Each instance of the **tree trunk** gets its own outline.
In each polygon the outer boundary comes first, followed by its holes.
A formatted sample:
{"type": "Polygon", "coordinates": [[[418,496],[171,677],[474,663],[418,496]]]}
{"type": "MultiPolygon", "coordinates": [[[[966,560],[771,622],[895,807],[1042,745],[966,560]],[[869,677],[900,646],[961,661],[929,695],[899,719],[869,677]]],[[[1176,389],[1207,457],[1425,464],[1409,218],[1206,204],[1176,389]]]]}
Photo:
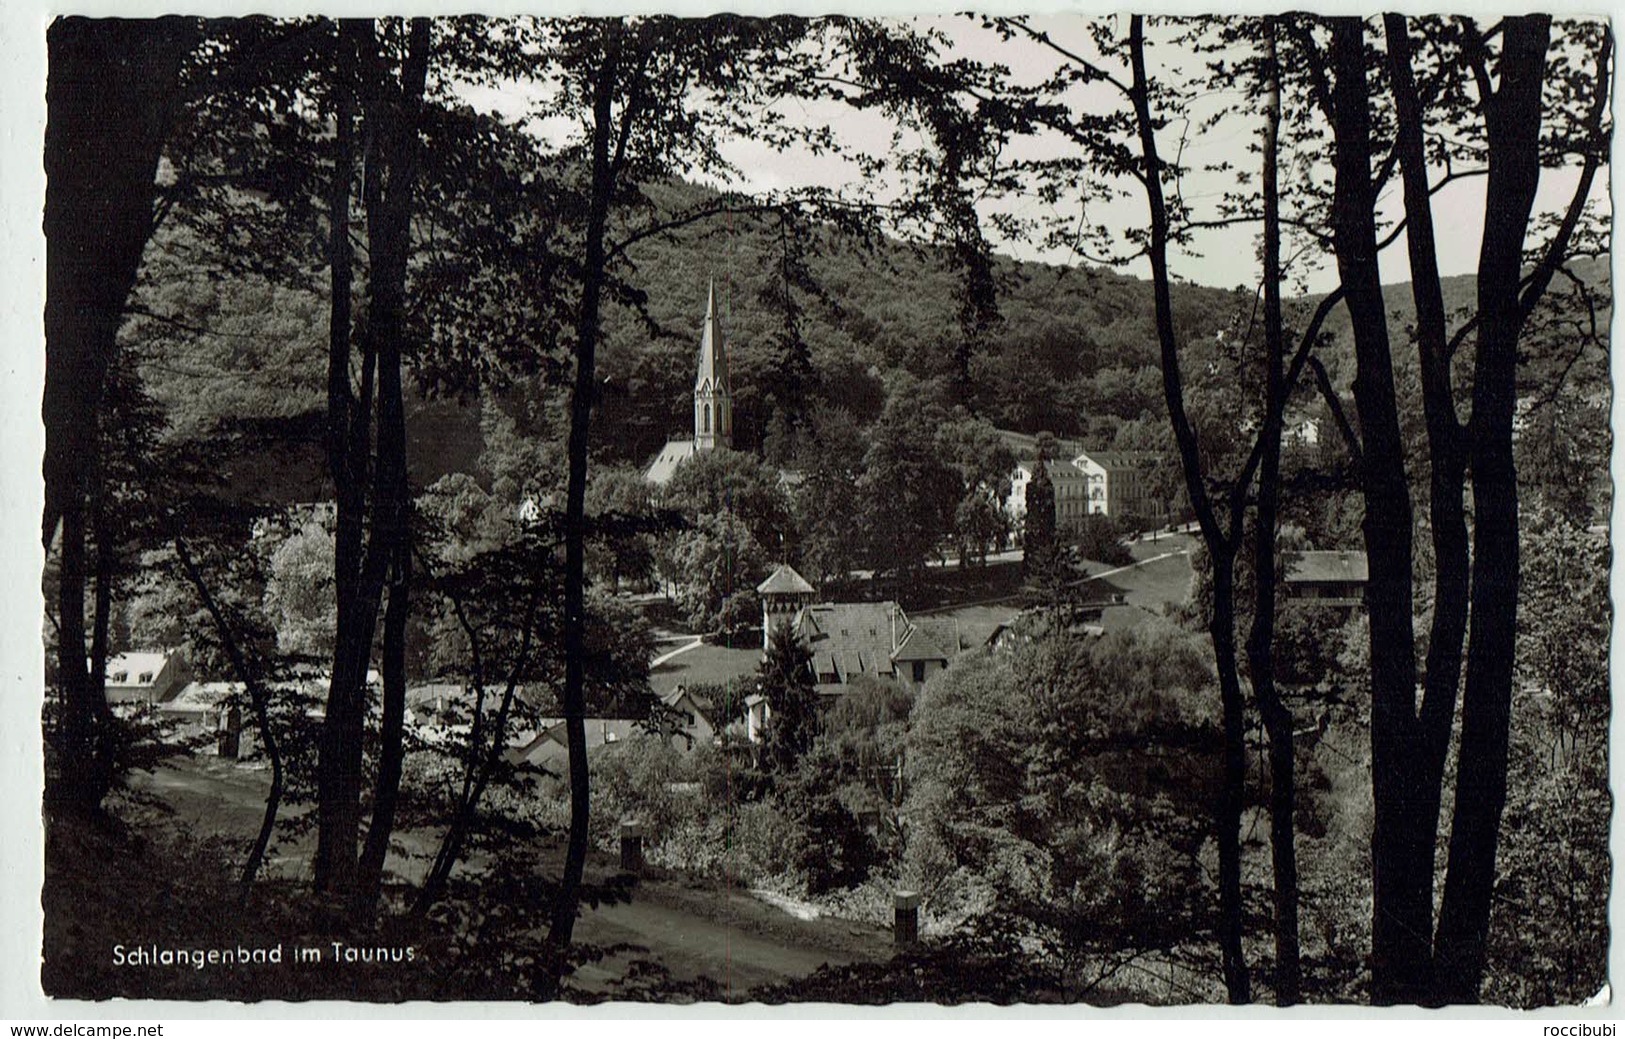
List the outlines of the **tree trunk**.
{"type": "Polygon", "coordinates": [[[231,624],[213,595],[172,518],[167,517],[178,560],[214,624],[235,673],[250,695],[262,744],[271,768],[271,776],[260,827],[239,878],[238,905],[246,905],[268,848],[277,819],[285,781],[280,748],[271,725],[268,693],[261,673],[250,665],[233,633],[231,624]]]}
{"type": "Polygon", "coordinates": [[[48,180],[43,224],[47,244],[45,325],[47,360],[42,412],[45,429],[43,543],[48,551],[61,526],[58,659],[63,705],[63,760],[47,794],[48,802],[85,811],[97,810],[111,780],[110,764],[102,760],[97,718],[106,702],[88,667],[85,621],[86,513],[105,379],[116,349],[116,335],[152,228],[158,159],[170,126],[182,65],[196,38],[197,24],[189,19],[122,20],[59,18],[46,30],[49,66],[44,162],[48,180]]]}
{"type": "Polygon", "coordinates": [[[1456,789],[1446,880],[1436,939],[1438,999],[1443,1002],[1476,1002],[1483,971],[1495,875],[1497,841],[1506,795],[1519,573],[1518,493],[1512,438],[1516,398],[1517,346],[1526,312],[1520,292],[1524,238],[1540,177],[1541,98],[1550,28],[1548,15],[1506,19],[1497,91],[1483,102],[1489,145],[1489,168],[1477,288],[1479,319],[1470,439],[1474,513],[1470,633],[1456,789]]]}
{"type": "Polygon", "coordinates": [[[1444,769],[1459,686],[1467,620],[1469,577],[1469,541],[1464,504],[1466,445],[1454,406],[1445,312],[1437,263],[1423,132],[1425,117],[1414,83],[1410,42],[1404,16],[1388,15],[1385,19],[1391,85],[1396,104],[1396,147],[1402,176],[1424,408],[1430,456],[1430,514],[1435,564],[1434,608],[1426,661],[1423,704],[1418,722],[1418,800],[1413,810],[1417,831],[1437,832],[1444,769]]]}
{"type": "Polygon", "coordinates": [[[1420,824],[1429,795],[1415,741],[1415,664],[1412,619],[1412,516],[1377,256],[1364,26],[1359,18],[1332,18],[1333,112],[1335,183],[1333,207],[1334,245],[1355,339],[1357,370],[1353,389],[1364,441],[1359,474],[1365,503],[1363,526],[1369,569],[1367,590],[1372,668],[1372,760],[1374,801],[1372,999],[1379,1004],[1421,1002],[1430,993],[1433,830],[1420,824]]]}
{"type": "Polygon", "coordinates": [[[1219,939],[1228,1001],[1235,1005],[1251,1002],[1250,974],[1242,945],[1244,923],[1241,887],[1241,821],[1245,799],[1245,703],[1240,685],[1235,630],[1234,555],[1227,553],[1223,556],[1211,554],[1214,573],[1214,607],[1208,630],[1214,646],[1221,698],[1223,738],[1223,777],[1216,815],[1219,872],[1220,916],[1219,939]]]}
{"type": "Polygon", "coordinates": [[[1263,146],[1264,262],[1264,318],[1266,353],[1266,416],[1262,433],[1254,549],[1255,602],[1247,649],[1253,688],[1268,737],[1271,786],[1271,836],[1274,891],[1276,964],[1275,981],[1277,1005],[1290,1006],[1300,1001],[1301,975],[1298,914],[1299,893],[1295,846],[1295,759],[1292,715],[1282,700],[1274,680],[1273,649],[1275,626],[1276,547],[1281,434],[1286,392],[1285,353],[1280,291],[1281,271],[1278,175],[1278,141],[1281,101],[1274,18],[1264,18],[1267,95],[1263,146]]]}
{"type": "Polygon", "coordinates": [[[373,51],[367,114],[381,161],[368,171],[367,199],[369,250],[371,257],[369,317],[378,352],[377,485],[374,536],[367,552],[388,559],[390,580],[381,651],[383,696],[378,768],[370,824],[359,867],[355,907],[366,914],[376,904],[395,813],[404,757],[405,649],[411,579],[410,510],[402,373],[405,333],[405,300],[413,195],[418,161],[420,113],[429,55],[430,29],[427,18],[413,19],[398,91],[373,51]]]}
{"type": "Polygon", "coordinates": [[[359,401],[351,386],[352,254],[349,219],[354,168],[355,70],[359,35],[371,32],[370,23],[340,22],[333,88],[336,118],[334,170],[329,203],[330,299],[326,445],[337,510],[335,553],[335,647],[319,747],[317,786],[317,845],[314,862],[314,880],[317,890],[336,894],[350,888],[356,867],[356,841],[359,825],[359,775],[361,764],[362,676],[353,675],[357,625],[356,583],[361,567],[366,451],[356,454],[357,427],[363,448],[366,444],[371,390],[371,364],[364,361],[363,388],[359,401]]]}
{"type": "Polygon", "coordinates": [[[86,608],[87,565],[86,504],[81,495],[70,495],[59,502],[60,525],[58,611],[59,677],[63,697],[58,761],[53,782],[47,790],[47,804],[87,814],[97,811],[108,788],[100,778],[101,764],[99,711],[95,701],[100,690],[95,690],[87,656],[86,608]]]}
{"type": "Polygon", "coordinates": [[[1157,149],[1144,54],[1143,17],[1136,15],[1130,21],[1130,56],[1133,78],[1131,93],[1143,162],[1142,176],[1151,220],[1150,259],[1164,396],[1180,457],[1183,476],[1214,569],[1214,604],[1210,627],[1220,687],[1224,749],[1222,783],[1215,811],[1219,866],[1220,906],[1218,932],[1227,997],[1233,1005],[1251,1002],[1250,978],[1242,944],[1243,922],[1240,876],[1240,821],[1244,800],[1245,762],[1245,702],[1241,693],[1234,631],[1234,547],[1221,527],[1207,491],[1196,435],[1185,410],[1167,264],[1168,214],[1160,180],[1162,165],[1157,149]]]}
{"type": "MultiPolygon", "coordinates": [[[[607,54],[594,79],[591,193],[586,231],[582,293],[576,328],[576,370],[571,398],[565,528],[564,709],[568,753],[571,817],[566,858],[547,939],[548,954],[542,981],[544,998],[556,998],[564,971],[577,911],[577,897],[588,848],[590,805],[584,722],[585,604],[585,536],[584,501],[588,468],[589,431],[595,396],[595,354],[607,260],[605,236],[616,176],[611,144],[615,131],[612,103],[619,74],[618,40],[611,39],[607,54]]],[[[619,23],[607,23],[602,30],[611,38],[619,32],[619,23]]],[[[623,112],[622,119],[630,122],[631,112],[623,112]]]]}

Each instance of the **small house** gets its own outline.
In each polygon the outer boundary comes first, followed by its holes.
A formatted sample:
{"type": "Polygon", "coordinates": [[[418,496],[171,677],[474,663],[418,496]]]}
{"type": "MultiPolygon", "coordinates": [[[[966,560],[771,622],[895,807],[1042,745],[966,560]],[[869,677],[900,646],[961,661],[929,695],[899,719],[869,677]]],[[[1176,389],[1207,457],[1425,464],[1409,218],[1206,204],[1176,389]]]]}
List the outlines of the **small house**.
{"type": "Polygon", "coordinates": [[[1369,563],[1364,552],[1348,550],[1287,552],[1282,554],[1282,563],[1285,598],[1300,604],[1351,610],[1364,606],[1369,563]]]}
{"type": "Polygon", "coordinates": [[[191,674],[183,653],[158,650],[139,650],[119,654],[108,659],[105,672],[105,695],[110,704],[136,703],[157,704],[175,695],[190,680],[191,674]]]}

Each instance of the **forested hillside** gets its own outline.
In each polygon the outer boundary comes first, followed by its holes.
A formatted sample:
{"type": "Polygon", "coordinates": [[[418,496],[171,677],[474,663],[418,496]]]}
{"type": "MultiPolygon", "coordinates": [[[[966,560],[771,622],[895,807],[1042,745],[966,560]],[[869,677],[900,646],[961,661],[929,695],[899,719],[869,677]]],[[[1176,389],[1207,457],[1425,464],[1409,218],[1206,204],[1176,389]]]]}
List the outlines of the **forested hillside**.
{"type": "MultiPolygon", "coordinates": [[[[180,432],[227,428],[247,435],[231,477],[242,494],[262,501],[323,496],[319,441],[328,311],[322,277],[295,288],[249,273],[220,274],[220,262],[176,228],[163,229],[148,251],[140,309],[125,335],[144,350],[143,377],[180,432]]],[[[784,349],[779,231],[753,218],[718,218],[640,243],[632,257],[643,304],[612,301],[607,305],[596,455],[604,463],[644,464],[667,438],[691,432],[693,364],[708,283],[715,280],[733,376],[736,445],[748,449],[773,448],[773,382],[784,349]]],[[[998,268],[1002,322],[972,356],[976,412],[1000,427],[1030,433],[1045,431],[1102,448],[1164,447],[1165,429],[1148,282],[1102,269],[1005,261],[998,268]]],[[[863,426],[880,416],[891,382],[900,375],[941,388],[951,376],[960,278],[942,250],[822,229],[803,246],[811,291],[796,289],[797,327],[812,361],[811,399],[847,410],[863,426]]],[[[507,392],[501,417],[476,401],[413,396],[408,431],[413,479],[422,486],[451,471],[475,472],[494,423],[525,438],[546,439],[556,389],[507,392]]],[[[1189,285],[1174,293],[1176,318],[1189,343],[1246,340],[1254,302],[1252,293],[1189,285]]],[[[1340,307],[1328,317],[1322,355],[1334,385],[1346,394],[1354,376],[1347,313],[1340,307]]],[[[1405,348],[1415,313],[1408,284],[1385,289],[1398,364],[1408,368],[1415,352],[1405,348]]],[[[1446,305],[1453,311],[1471,306],[1475,280],[1469,275],[1444,279],[1446,305]]],[[[1574,265],[1589,286],[1607,286],[1606,259],[1574,265]]],[[[702,190],[685,186],[671,191],[673,207],[690,203],[702,190]]],[[[1288,309],[1306,315],[1319,297],[1305,297],[1288,309]]],[[[1246,367],[1245,344],[1231,362],[1246,367]]],[[[1606,293],[1597,318],[1606,327],[1606,293]]]]}
{"type": "MultiPolygon", "coordinates": [[[[325,284],[318,271],[302,285],[274,284],[259,273],[223,272],[224,262],[177,227],[164,227],[148,250],[137,316],[126,326],[125,339],[141,350],[143,377],[179,432],[250,428],[280,440],[274,482],[254,478],[259,450],[249,450],[238,479],[252,493],[307,495],[320,493],[319,423],[327,329],[325,284]]],[[[642,306],[613,301],[606,309],[599,424],[600,459],[641,465],[669,437],[691,431],[694,356],[708,282],[714,279],[724,319],[734,386],[736,444],[760,449],[775,426],[771,393],[783,329],[777,231],[744,217],[699,224],[639,244],[633,256],[642,306]]],[[[1161,418],[1149,289],[1137,279],[1099,270],[1002,261],[999,265],[1001,324],[972,357],[976,410],[1002,428],[1058,434],[1108,447],[1127,423],[1161,418]]],[[[889,382],[900,374],[925,383],[945,381],[951,370],[959,276],[941,252],[888,239],[872,242],[824,229],[806,247],[813,292],[797,290],[798,330],[812,357],[811,403],[831,402],[865,425],[881,414],[889,382]]],[[[478,402],[424,399],[420,393],[408,423],[414,478],[424,484],[446,472],[471,470],[483,446],[478,402]]],[[[1192,336],[1206,338],[1244,318],[1250,298],[1193,286],[1179,295],[1180,319],[1192,336]]],[[[556,402],[515,389],[505,403],[526,430],[537,431],[556,402]]]]}

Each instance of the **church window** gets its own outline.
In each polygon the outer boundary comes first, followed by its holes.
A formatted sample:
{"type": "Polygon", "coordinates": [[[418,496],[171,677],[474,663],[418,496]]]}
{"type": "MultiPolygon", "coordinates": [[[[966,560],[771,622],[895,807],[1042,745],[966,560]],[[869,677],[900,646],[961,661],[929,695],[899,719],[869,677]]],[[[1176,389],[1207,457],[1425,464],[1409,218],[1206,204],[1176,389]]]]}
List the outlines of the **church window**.
{"type": "Polygon", "coordinates": [[[708,433],[711,431],[711,412],[709,402],[702,405],[702,433],[708,433]]]}

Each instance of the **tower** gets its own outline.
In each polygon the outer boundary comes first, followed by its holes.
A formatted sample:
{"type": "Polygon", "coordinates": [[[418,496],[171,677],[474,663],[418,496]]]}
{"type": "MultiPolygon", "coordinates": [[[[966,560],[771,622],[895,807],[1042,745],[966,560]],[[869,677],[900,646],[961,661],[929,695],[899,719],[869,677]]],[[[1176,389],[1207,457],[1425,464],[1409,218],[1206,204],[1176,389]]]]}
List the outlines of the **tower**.
{"type": "Polygon", "coordinates": [[[711,450],[718,446],[732,447],[731,387],[729,382],[727,356],[716,306],[713,280],[708,289],[707,307],[702,334],[695,390],[694,444],[697,451],[711,450]]]}
{"type": "Polygon", "coordinates": [[[765,653],[768,646],[773,628],[793,623],[798,611],[804,606],[811,604],[816,597],[816,589],[787,564],[780,564],[774,572],[756,588],[763,607],[763,648],[765,653]]]}

